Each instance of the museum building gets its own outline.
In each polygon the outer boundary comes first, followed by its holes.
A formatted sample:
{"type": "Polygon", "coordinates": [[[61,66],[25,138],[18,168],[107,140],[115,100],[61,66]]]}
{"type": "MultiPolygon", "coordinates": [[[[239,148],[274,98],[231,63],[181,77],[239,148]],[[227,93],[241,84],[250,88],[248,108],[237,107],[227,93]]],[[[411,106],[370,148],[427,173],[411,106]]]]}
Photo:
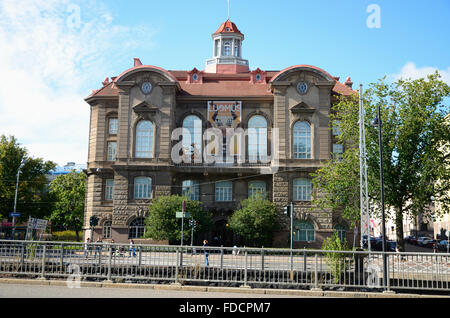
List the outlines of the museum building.
{"type": "Polygon", "coordinates": [[[310,209],[313,190],[310,173],[344,150],[336,141],[337,128],[330,125],[331,106],[340,96],[355,93],[350,77],[343,83],[322,69],[314,66],[300,64],[276,71],[251,68],[242,54],[244,36],[232,21],[226,20],[212,36],[212,57],[206,61],[204,70],[166,70],[158,66],[144,65],[138,58],[134,58],[134,66],[117,76],[105,79],[100,89],[95,90],[85,100],[90,106],[89,152],[86,173],[88,175],[84,225],[85,235],[90,235],[89,218],[95,214],[100,220],[94,231],[94,241],[99,236],[119,242],[142,238],[145,230],[144,219],[153,200],[161,195],[184,194],[202,202],[204,209],[212,212],[214,226],[211,232],[195,240],[197,244],[204,239],[226,246],[239,244],[237,236],[227,229],[227,223],[241,201],[256,193],[262,193],[279,207],[279,219],[284,228],[275,234],[272,246],[289,247],[290,218],[283,214],[283,207],[292,202],[295,210],[294,235],[294,248],[320,247],[324,239],[336,229],[340,235],[353,241],[353,232],[337,211],[310,209]],[[244,131],[243,135],[229,136],[228,131],[244,131]],[[206,131],[223,132],[222,137],[210,135],[206,131]]]}

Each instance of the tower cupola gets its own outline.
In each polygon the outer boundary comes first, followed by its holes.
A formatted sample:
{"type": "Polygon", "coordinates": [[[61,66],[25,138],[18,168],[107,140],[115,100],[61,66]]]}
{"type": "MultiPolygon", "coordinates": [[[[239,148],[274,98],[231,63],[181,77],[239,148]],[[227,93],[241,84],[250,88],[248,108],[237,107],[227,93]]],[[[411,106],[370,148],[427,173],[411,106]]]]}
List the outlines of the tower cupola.
{"type": "Polygon", "coordinates": [[[222,73],[229,74],[240,73],[249,71],[249,61],[242,58],[242,43],[244,39],[244,35],[239,30],[235,24],[228,19],[228,20],[223,23],[216,32],[212,34],[213,44],[213,57],[207,60],[206,63],[205,72],[210,73],[222,73]]]}

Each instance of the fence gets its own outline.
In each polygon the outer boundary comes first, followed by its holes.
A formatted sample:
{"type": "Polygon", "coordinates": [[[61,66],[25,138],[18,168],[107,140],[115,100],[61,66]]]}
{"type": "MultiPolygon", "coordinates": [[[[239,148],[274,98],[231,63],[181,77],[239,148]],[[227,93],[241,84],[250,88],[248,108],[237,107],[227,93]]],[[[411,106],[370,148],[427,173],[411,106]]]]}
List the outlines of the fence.
{"type": "Polygon", "coordinates": [[[77,278],[116,281],[164,283],[201,284],[215,283],[227,286],[235,286],[239,285],[269,288],[327,288],[344,287],[348,289],[392,290],[436,290],[450,293],[450,253],[386,253],[388,278],[383,285],[383,252],[302,250],[255,248],[202,247],[147,245],[134,245],[132,250],[127,244],[15,241],[7,240],[0,240],[0,274],[49,278],[77,278]]]}

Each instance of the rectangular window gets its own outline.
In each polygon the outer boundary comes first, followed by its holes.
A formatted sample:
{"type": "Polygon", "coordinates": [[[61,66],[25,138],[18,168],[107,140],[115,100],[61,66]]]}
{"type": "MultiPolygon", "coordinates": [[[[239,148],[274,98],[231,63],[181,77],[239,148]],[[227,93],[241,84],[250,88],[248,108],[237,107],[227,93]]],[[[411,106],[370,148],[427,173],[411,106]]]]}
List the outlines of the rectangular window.
{"type": "Polygon", "coordinates": [[[118,119],[116,118],[110,118],[109,121],[109,134],[117,134],[118,128],[118,119]]]}
{"type": "Polygon", "coordinates": [[[117,142],[108,142],[108,147],[107,160],[110,161],[115,161],[116,159],[117,142]]]}
{"type": "Polygon", "coordinates": [[[293,191],[294,201],[311,201],[311,180],[309,179],[296,179],[295,181],[294,179],[294,184],[293,191]]]}
{"type": "Polygon", "coordinates": [[[230,181],[225,181],[221,182],[216,182],[215,197],[216,201],[232,201],[232,182],[230,181]]]}
{"type": "Polygon", "coordinates": [[[341,144],[333,144],[333,157],[337,159],[337,160],[341,160],[343,157],[343,145],[341,144]]]}
{"type": "Polygon", "coordinates": [[[342,133],[341,132],[339,125],[341,124],[341,121],[334,121],[333,124],[334,124],[332,128],[332,132],[333,136],[338,136],[342,133]]]}
{"type": "Polygon", "coordinates": [[[114,179],[108,179],[106,180],[105,189],[105,200],[110,201],[114,200],[113,199],[114,179]]]}

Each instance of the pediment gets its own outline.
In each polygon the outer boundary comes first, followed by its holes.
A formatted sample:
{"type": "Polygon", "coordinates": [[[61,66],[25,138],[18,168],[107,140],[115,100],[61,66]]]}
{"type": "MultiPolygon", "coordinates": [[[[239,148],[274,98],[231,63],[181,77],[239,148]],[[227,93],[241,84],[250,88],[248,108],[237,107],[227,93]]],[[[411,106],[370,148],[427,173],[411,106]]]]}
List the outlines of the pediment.
{"type": "Polygon", "coordinates": [[[133,107],[133,111],[136,113],[154,113],[158,111],[158,108],[144,101],[145,102],[142,102],[133,107]]]}
{"type": "Polygon", "coordinates": [[[315,112],[315,108],[314,108],[302,101],[302,102],[299,103],[290,108],[290,111],[294,113],[311,113],[315,112]]]}

